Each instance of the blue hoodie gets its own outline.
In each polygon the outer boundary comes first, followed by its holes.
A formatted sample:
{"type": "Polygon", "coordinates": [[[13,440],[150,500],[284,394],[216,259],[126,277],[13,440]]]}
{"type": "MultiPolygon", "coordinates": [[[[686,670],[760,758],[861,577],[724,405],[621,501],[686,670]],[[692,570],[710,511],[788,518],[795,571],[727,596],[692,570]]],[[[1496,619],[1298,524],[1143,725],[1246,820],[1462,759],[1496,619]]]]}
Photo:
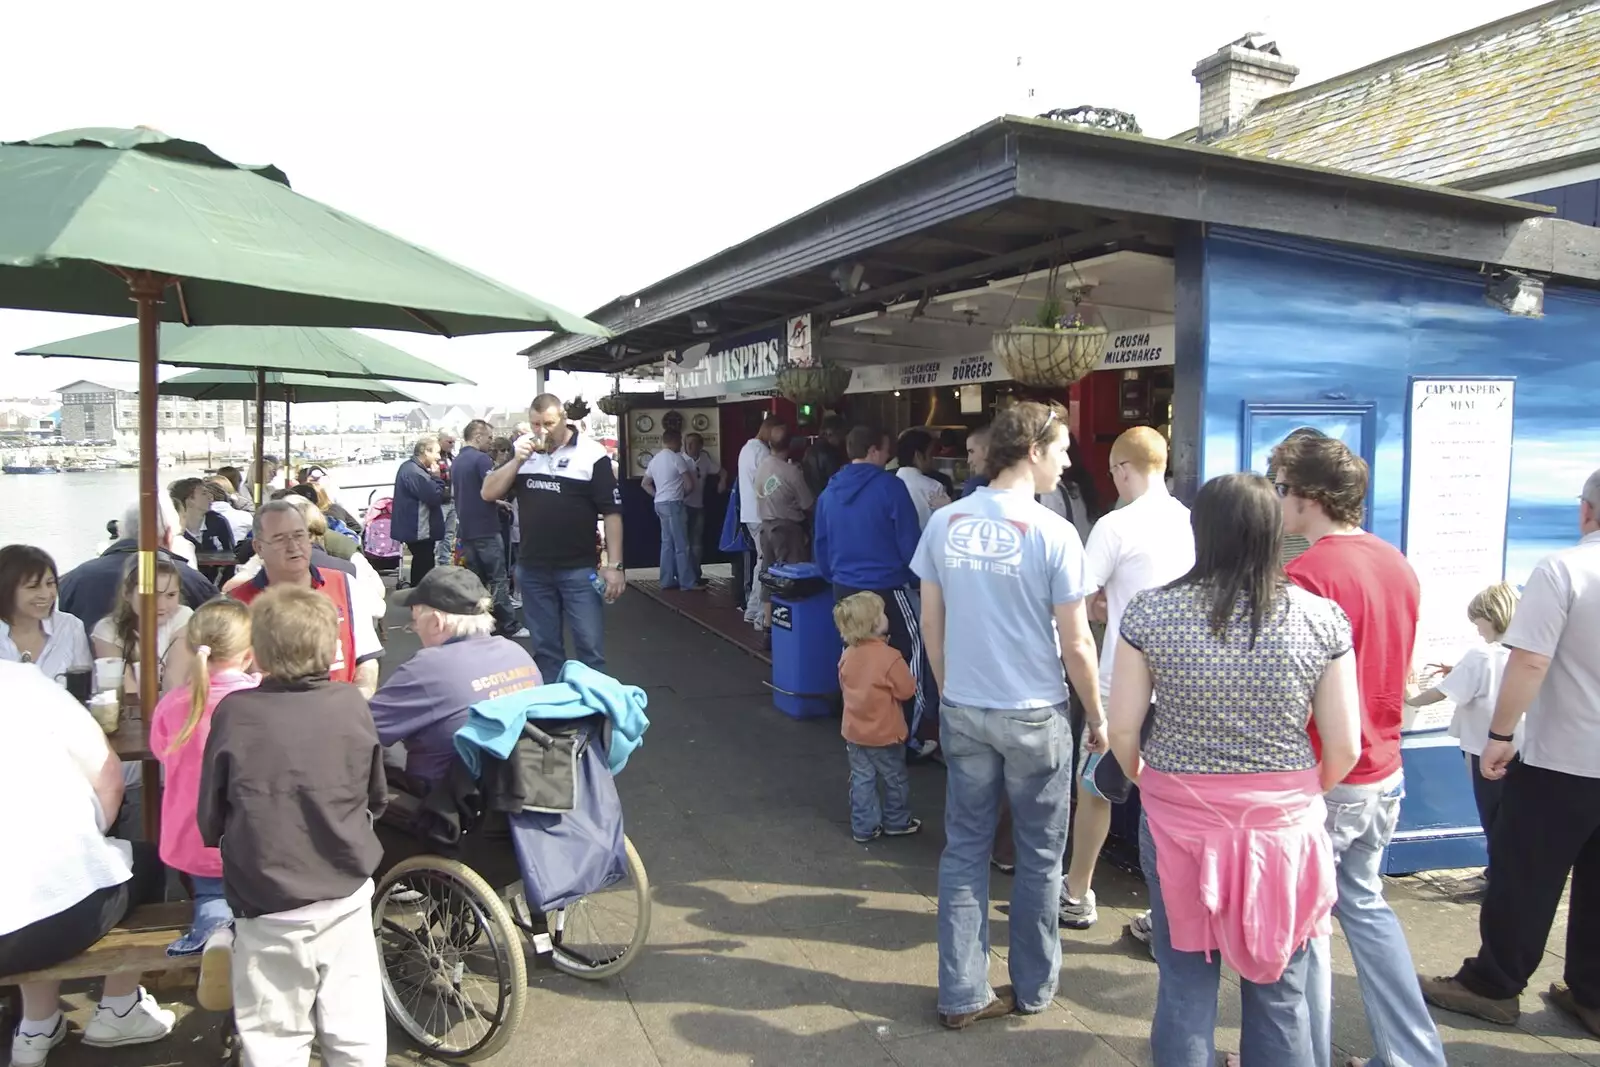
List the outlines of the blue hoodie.
{"type": "Polygon", "coordinates": [[[910,566],[920,538],[919,518],[904,481],[871,463],[849,463],[833,475],[816,503],[814,550],[815,561],[823,576],[834,584],[862,590],[891,590],[918,582],[910,566]]]}

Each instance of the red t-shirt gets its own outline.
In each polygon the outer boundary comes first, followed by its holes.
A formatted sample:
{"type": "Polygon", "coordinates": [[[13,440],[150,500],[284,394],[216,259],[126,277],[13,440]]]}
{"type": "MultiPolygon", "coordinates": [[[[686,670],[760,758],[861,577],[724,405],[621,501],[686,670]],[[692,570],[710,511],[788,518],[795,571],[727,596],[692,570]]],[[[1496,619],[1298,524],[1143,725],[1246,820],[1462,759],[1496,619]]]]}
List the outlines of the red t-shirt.
{"type": "MultiPolygon", "coordinates": [[[[1420,597],[1419,583],[1407,560],[1396,548],[1370,533],[1324,536],[1285,568],[1289,578],[1306,590],[1334,601],[1346,612],[1352,626],[1361,710],[1361,753],[1346,782],[1355,786],[1383,781],[1401,768],[1400,742],[1405,687],[1413,655],[1420,597]]],[[[1309,732],[1320,757],[1320,742],[1313,723],[1309,732]]]]}

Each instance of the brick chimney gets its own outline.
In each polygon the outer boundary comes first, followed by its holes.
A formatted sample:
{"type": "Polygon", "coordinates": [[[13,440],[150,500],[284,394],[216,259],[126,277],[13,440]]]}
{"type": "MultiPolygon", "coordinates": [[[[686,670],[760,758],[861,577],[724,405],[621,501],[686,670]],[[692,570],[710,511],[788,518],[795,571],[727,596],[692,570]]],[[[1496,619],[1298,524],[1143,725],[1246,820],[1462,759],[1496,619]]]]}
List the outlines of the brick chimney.
{"type": "Polygon", "coordinates": [[[1275,42],[1258,43],[1259,34],[1251,33],[1223,47],[1201,61],[1192,71],[1201,88],[1198,140],[1208,141],[1220,136],[1243,120],[1261,99],[1285,91],[1291,87],[1299,72],[1298,68],[1282,59],[1275,42]]]}

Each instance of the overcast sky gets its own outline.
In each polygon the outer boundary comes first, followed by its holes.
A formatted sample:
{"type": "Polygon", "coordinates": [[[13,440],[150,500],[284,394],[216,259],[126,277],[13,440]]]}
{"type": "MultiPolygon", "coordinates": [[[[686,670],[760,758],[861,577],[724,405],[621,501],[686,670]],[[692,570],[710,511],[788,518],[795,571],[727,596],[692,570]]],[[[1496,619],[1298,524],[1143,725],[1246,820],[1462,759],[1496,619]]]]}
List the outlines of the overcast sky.
{"type": "MultiPolygon", "coordinates": [[[[1308,84],[1524,9],[1528,0],[1345,0],[1341,3],[1244,2],[1084,5],[1025,0],[996,5],[849,0],[554,3],[281,0],[269,5],[170,0],[156,7],[104,0],[14,6],[7,11],[6,104],[0,111],[0,140],[21,139],[72,127],[148,125],[207,144],[233,161],[278,164],[297,189],[557,305],[582,313],[715,253],[1000,115],[1087,104],[1132,111],[1148,135],[1169,136],[1195,123],[1199,93],[1190,73],[1200,58],[1250,30],[1271,34],[1308,84]]],[[[16,349],[121,323],[116,320],[0,311],[0,395],[29,395],[108,370],[107,365],[14,357],[16,349]]],[[[454,341],[399,333],[384,338],[479,381],[484,402],[526,401],[532,378],[515,352],[537,337],[511,334],[454,341]]]]}

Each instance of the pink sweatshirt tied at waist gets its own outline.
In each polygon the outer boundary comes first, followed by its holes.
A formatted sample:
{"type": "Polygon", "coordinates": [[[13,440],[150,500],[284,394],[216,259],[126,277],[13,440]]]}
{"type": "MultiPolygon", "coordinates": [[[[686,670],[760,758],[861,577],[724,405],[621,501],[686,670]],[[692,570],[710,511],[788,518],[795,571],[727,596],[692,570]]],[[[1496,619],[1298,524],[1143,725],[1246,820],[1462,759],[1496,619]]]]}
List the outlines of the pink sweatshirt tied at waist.
{"type": "Polygon", "coordinates": [[[1157,854],[1157,865],[1172,946],[1182,952],[1221,952],[1223,960],[1245,979],[1261,985],[1278,981],[1296,951],[1312,937],[1331,935],[1331,912],[1336,899],[1335,870],[1318,770],[1245,774],[1166,774],[1147,767],[1138,784],[1157,854]]]}

